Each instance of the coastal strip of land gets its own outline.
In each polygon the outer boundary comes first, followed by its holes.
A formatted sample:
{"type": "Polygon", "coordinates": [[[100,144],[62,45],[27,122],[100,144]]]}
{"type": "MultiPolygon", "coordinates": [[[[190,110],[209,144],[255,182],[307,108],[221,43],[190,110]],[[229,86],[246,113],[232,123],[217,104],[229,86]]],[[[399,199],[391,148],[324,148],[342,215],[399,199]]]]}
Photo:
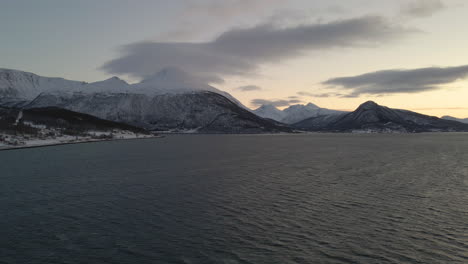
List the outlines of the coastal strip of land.
{"type": "Polygon", "coordinates": [[[116,141],[138,140],[147,139],[163,138],[165,136],[157,135],[140,135],[142,136],[134,137],[108,138],[104,138],[100,139],[96,138],[86,138],[76,139],[74,136],[73,139],[50,139],[40,140],[38,139],[24,142],[23,144],[14,145],[6,144],[0,142],[0,151],[14,150],[34,148],[48,147],[55,146],[76,144],[95,143],[99,142],[116,141]]]}

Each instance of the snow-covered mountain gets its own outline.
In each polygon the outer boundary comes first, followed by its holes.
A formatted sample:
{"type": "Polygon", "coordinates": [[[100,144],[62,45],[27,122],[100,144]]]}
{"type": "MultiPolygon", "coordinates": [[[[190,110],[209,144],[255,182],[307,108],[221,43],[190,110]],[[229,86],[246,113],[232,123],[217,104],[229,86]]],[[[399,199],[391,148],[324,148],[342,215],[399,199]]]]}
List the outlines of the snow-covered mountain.
{"type": "Polygon", "coordinates": [[[43,93],[58,91],[69,92],[76,90],[86,90],[87,83],[83,82],[73,81],[66,80],[62,78],[56,78],[42,77],[32,73],[25,72],[7,69],[0,69],[0,105],[14,106],[32,100],[40,94],[43,93]]]}
{"type": "Polygon", "coordinates": [[[130,124],[153,130],[191,131],[213,133],[252,133],[290,131],[290,129],[280,124],[258,117],[246,109],[233,97],[227,93],[219,90],[178,69],[168,68],[136,84],[129,84],[115,77],[100,82],[90,83],[71,81],[59,78],[52,78],[42,77],[34,74],[11,70],[0,70],[0,105],[26,108],[53,107],[58,107],[95,116],[103,119],[130,124]]]}
{"type": "Polygon", "coordinates": [[[282,122],[287,124],[291,124],[313,117],[331,115],[335,115],[344,113],[343,111],[331,110],[332,109],[321,108],[314,104],[310,103],[306,105],[293,105],[283,110],[286,115],[282,122]]]}
{"type": "Polygon", "coordinates": [[[252,111],[252,112],[261,117],[271,119],[276,121],[281,122],[285,116],[285,113],[274,106],[270,104],[265,104],[267,105],[263,105],[256,109],[252,111]]]}
{"type": "Polygon", "coordinates": [[[91,83],[87,83],[84,87],[78,87],[78,89],[77,90],[76,87],[74,92],[78,92],[75,90],[86,92],[129,92],[133,89],[131,89],[131,85],[117,77],[114,76],[106,80],[91,83]]]}
{"type": "Polygon", "coordinates": [[[401,132],[405,133],[424,132],[429,132],[464,131],[468,131],[468,125],[459,122],[441,119],[436,117],[421,114],[405,110],[393,109],[379,105],[371,101],[369,101],[359,106],[354,112],[345,114],[330,116],[323,116],[307,119],[295,124],[294,127],[301,129],[312,131],[352,132],[401,132]]]}
{"type": "Polygon", "coordinates": [[[43,93],[59,93],[63,94],[84,93],[90,94],[97,93],[127,93],[151,95],[170,94],[178,94],[197,91],[209,91],[221,94],[237,103],[239,102],[229,94],[204,83],[197,78],[177,68],[167,68],[135,84],[129,84],[123,80],[115,76],[106,80],[91,83],[67,80],[62,78],[44,77],[31,73],[8,69],[0,69],[0,97],[5,98],[14,98],[18,99],[31,100],[43,93]]]}
{"type": "Polygon", "coordinates": [[[57,94],[41,94],[26,107],[37,107],[54,106],[92,115],[109,120],[126,123],[152,130],[162,131],[173,130],[181,131],[188,130],[200,132],[245,133],[253,133],[283,131],[290,131],[285,127],[257,116],[227,99],[227,98],[217,93],[205,91],[189,92],[177,94],[171,93],[151,96],[144,94],[117,93],[113,94],[99,93],[89,95],[76,93],[72,96],[57,94]]]}
{"type": "Polygon", "coordinates": [[[468,124],[468,118],[463,118],[465,119],[460,118],[456,118],[451,116],[443,116],[442,119],[455,121],[459,122],[466,123],[468,124]]]}
{"type": "Polygon", "coordinates": [[[169,67],[153,75],[146,78],[139,83],[132,85],[129,92],[139,94],[143,94],[151,96],[155,95],[172,94],[180,94],[204,91],[213,92],[222,95],[240,106],[246,108],[237,99],[228,93],[220,90],[212,86],[207,84],[202,80],[188,73],[177,68],[169,67]]]}
{"type": "Polygon", "coordinates": [[[262,117],[271,119],[287,124],[293,124],[306,119],[314,117],[329,115],[335,115],[345,113],[340,111],[321,108],[314,104],[310,103],[306,105],[293,105],[283,110],[279,110],[279,109],[272,105],[263,105],[257,109],[252,111],[256,114],[262,117]]]}

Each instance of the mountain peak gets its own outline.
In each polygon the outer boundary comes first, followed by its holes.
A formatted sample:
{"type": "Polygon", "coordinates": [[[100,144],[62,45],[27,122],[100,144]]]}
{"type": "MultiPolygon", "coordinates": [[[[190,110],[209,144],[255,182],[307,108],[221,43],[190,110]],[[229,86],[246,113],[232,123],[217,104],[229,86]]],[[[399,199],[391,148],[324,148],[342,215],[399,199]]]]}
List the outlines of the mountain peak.
{"type": "Polygon", "coordinates": [[[380,107],[378,104],[373,101],[368,101],[362,104],[358,107],[358,110],[372,110],[377,108],[380,107]]]}
{"type": "Polygon", "coordinates": [[[274,120],[279,121],[283,119],[285,115],[285,113],[273,105],[271,104],[264,104],[257,108],[258,109],[251,111],[253,112],[259,116],[265,118],[273,119],[274,120]]]}
{"type": "Polygon", "coordinates": [[[103,81],[94,82],[94,84],[101,83],[123,83],[128,84],[127,82],[123,80],[116,76],[114,76],[112,77],[107,79],[103,81]]]}
{"type": "Polygon", "coordinates": [[[88,88],[87,91],[92,92],[122,92],[126,90],[130,85],[125,81],[115,76],[108,79],[101,81],[95,82],[88,84],[88,88]]]}
{"type": "Polygon", "coordinates": [[[137,91],[141,93],[151,94],[152,93],[169,93],[171,94],[178,93],[194,92],[199,91],[209,91],[219,93],[223,95],[232,99],[231,96],[209,85],[201,79],[197,77],[178,68],[172,67],[168,67],[170,68],[165,68],[153,75],[146,78],[139,83],[134,85],[133,91],[137,91]]]}
{"type": "Polygon", "coordinates": [[[306,106],[310,108],[316,108],[316,109],[320,108],[320,107],[314,104],[309,102],[306,106]]]}
{"type": "Polygon", "coordinates": [[[121,80],[119,77],[115,76],[112,77],[107,80],[121,80]]]}
{"type": "Polygon", "coordinates": [[[294,111],[300,111],[305,109],[312,110],[320,109],[320,107],[312,103],[309,103],[305,105],[301,104],[290,105],[289,107],[285,109],[285,112],[294,111]]]}
{"type": "Polygon", "coordinates": [[[435,132],[464,131],[468,131],[468,125],[458,122],[454,122],[441,119],[431,116],[429,116],[406,110],[394,109],[379,105],[372,101],[368,101],[359,106],[356,110],[350,113],[329,117],[328,116],[304,120],[294,125],[298,128],[305,129],[312,131],[354,132],[365,133],[373,132],[384,133],[396,133],[435,132]]]}

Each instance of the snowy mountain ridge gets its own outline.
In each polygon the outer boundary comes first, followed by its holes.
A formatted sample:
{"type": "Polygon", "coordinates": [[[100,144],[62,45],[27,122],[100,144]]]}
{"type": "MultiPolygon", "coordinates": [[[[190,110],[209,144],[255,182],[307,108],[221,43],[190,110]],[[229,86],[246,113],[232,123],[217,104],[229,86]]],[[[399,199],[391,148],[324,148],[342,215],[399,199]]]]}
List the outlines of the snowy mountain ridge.
{"type": "Polygon", "coordinates": [[[0,69],[0,96],[5,97],[32,100],[40,94],[45,92],[62,91],[70,91],[83,89],[88,85],[86,82],[72,81],[61,78],[49,77],[44,77],[31,73],[7,69],[0,69]]]}
{"type": "Polygon", "coordinates": [[[290,128],[270,120],[263,119],[250,112],[238,101],[228,93],[221,91],[178,69],[168,68],[135,84],[129,84],[119,78],[115,77],[99,82],[90,83],[71,81],[60,78],[54,78],[42,77],[34,74],[12,70],[0,70],[0,106],[26,109],[52,107],[57,107],[94,116],[102,119],[120,122],[156,131],[195,131],[201,133],[243,133],[290,132],[290,128]]]}
{"type": "Polygon", "coordinates": [[[64,95],[71,95],[75,93],[121,93],[142,94],[150,96],[165,94],[177,94],[201,91],[208,91],[221,94],[243,107],[244,107],[239,101],[229,94],[204,83],[196,77],[176,68],[167,68],[151,76],[138,83],[130,84],[119,78],[114,76],[106,80],[89,83],[86,82],[67,80],[63,78],[51,77],[43,77],[32,73],[9,69],[0,69],[0,97],[22,100],[31,100],[44,93],[52,93],[64,95]]]}
{"type": "Polygon", "coordinates": [[[309,118],[328,115],[337,115],[345,112],[323,108],[321,108],[313,103],[309,103],[305,105],[298,104],[296,105],[292,105],[285,109],[281,110],[272,105],[263,105],[252,111],[256,114],[262,117],[272,119],[276,121],[281,122],[287,124],[292,124],[309,118]]]}
{"type": "Polygon", "coordinates": [[[284,119],[286,115],[285,113],[274,106],[270,104],[265,104],[267,105],[263,105],[256,109],[252,111],[252,112],[261,117],[271,119],[280,122],[284,119]]]}

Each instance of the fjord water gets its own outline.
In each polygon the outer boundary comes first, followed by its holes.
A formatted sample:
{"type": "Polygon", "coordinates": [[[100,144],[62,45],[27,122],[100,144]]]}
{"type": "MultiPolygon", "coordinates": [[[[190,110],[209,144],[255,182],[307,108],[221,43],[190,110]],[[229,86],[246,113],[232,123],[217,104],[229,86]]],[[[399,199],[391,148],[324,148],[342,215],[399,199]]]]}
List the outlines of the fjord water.
{"type": "Polygon", "coordinates": [[[0,152],[0,206],[1,210],[0,263],[468,263],[468,134],[368,135],[336,134],[314,134],[309,135],[210,136],[206,135],[172,136],[160,139],[109,142],[7,151],[0,152]]]}

